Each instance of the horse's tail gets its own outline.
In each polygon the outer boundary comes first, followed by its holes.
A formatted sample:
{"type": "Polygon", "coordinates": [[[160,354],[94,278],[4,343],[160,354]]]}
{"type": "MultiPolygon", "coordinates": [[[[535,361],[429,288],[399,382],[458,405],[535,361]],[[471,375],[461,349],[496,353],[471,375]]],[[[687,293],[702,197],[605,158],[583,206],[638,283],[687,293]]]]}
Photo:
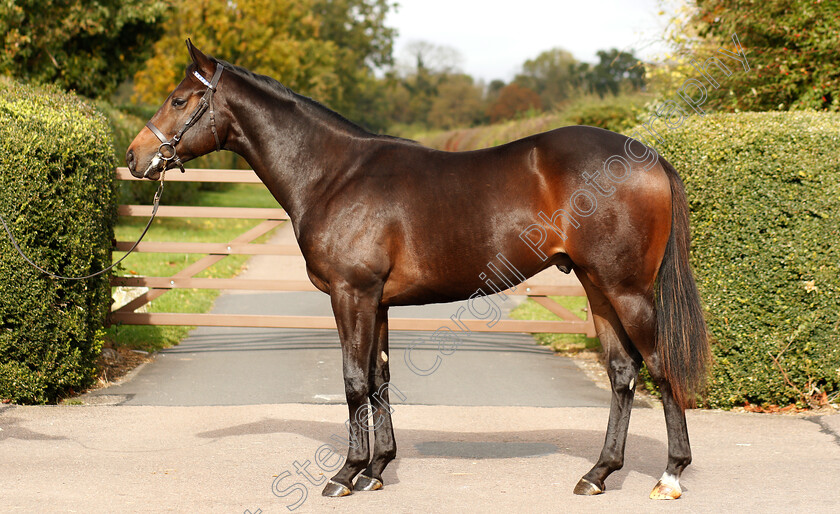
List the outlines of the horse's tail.
{"type": "Polygon", "coordinates": [[[660,156],[659,161],[665,170],[670,183],[672,210],[672,223],[671,232],[659,270],[655,304],[657,324],[656,347],[663,361],[665,374],[677,403],[684,408],[694,406],[696,397],[704,388],[710,360],[710,344],[699,295],[689,261],[690,238],[688,205],[682,181],[673,166],[660,156]]]}

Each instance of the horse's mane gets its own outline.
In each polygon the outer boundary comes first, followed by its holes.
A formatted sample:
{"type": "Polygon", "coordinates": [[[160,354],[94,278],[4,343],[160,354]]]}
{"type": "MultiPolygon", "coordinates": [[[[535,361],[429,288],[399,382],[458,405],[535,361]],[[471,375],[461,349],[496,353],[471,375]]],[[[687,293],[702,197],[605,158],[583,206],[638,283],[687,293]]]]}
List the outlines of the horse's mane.
{"type": "Polygon", "coordinates": [[[210,58],[215,62],[224,66],[229,70],[250,81],[257,83],[269,92],[277,95],[282,98],[294,101],[310,107],[312,111],[340,125],[349,132],[359,137],[391,139],[411,143],[420,144],[413,140],[382,134],[377,134],[348,119],[339,113],[313,99],[297,93],[271,77],[255,73],[245,68],[219,59],[210,58]]]}

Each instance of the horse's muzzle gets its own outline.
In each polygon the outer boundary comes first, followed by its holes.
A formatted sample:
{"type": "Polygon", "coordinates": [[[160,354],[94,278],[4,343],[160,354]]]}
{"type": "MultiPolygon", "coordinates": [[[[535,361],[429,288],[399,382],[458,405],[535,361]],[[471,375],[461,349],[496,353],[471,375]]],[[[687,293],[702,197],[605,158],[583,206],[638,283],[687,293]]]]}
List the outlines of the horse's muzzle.
{"type": "Polygon", "coordinates": [[[139,179],[144,179],[157,180],[164,168],[166,163],[161,159],[159,155],[155,155],[147,166],[145,170],[139,169],[137,157],[133,150],[128,150],[126,157],[126,164],[132,176],[139,179]]]}
{"type": "Polygon", "coordinates": [[[143,178],[136,173],[136,168],[137,164],[134,151],[131,149],[129,149],[126,154],[126,163],[129,170],[132,175],[138,178],[143,178]]]}

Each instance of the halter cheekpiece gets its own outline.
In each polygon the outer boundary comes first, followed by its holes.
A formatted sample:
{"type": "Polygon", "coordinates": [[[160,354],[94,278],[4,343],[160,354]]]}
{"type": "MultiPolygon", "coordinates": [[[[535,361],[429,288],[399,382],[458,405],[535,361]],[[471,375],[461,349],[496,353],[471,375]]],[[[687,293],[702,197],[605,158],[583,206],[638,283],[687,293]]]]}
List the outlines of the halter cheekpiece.
{"type": "MultiPolygon", "coordinates": [[[[146,125],[161,142],[156,156],[167,163],[165,169],[172,163],[183,172],[185,172],[184,166],[177,154],[176,147],[185,132],[196,123],[209,107],[209,112],[211,128],[216,144],[216,151],[220,150],[221,146],[216,127],[213,106],[213,97],[220,77],[224,69],[223,64],[217,63],[213,78],[208,82],[196,69],[192,74],[207,88],[198,105],[190,115],[182,128],[176,135],[169,139],[149,120],[146,125]]],[[[145,172],[144,179],[150,173],[150,169],[145,172]]]]}

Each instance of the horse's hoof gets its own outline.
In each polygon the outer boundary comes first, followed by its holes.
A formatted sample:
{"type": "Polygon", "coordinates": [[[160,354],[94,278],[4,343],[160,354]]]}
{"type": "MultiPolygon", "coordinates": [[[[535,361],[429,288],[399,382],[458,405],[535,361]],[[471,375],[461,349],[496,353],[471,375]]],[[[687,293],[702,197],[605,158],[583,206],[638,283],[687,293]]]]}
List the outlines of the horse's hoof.
{"type": "Polygon", "coordinates": [[[322,492],[322,496],[329,497],[341,497],[346,496],[352,494],[352,491],[347,487],[339,483],[330,480],[324,488],[322,492]]]}
{"type": "Polygon", "coordinates": [[[383,487],[383,483],[379,480],[365,475],[360,473],[354,486],[354,491],[372,491],[380,489],[383,487]]]}
{"type": "Polygon", "coordinates": [[[600,487],[582,477],[575,487],[574,494],[579,495],[593,495],[602,494],[604,491],[600,487]]]}
{"type": "Polygon", "coordinates": [[[650,494],[650,498],[656,500],[671,500],[678,499],[681,495],[681,489],[678,481],[674,476],[664,475],[659,481],[650,494]]]}

